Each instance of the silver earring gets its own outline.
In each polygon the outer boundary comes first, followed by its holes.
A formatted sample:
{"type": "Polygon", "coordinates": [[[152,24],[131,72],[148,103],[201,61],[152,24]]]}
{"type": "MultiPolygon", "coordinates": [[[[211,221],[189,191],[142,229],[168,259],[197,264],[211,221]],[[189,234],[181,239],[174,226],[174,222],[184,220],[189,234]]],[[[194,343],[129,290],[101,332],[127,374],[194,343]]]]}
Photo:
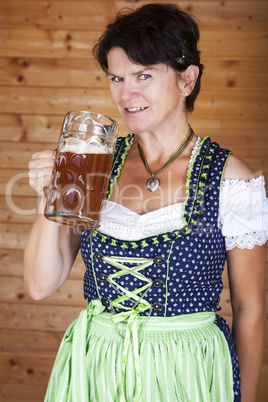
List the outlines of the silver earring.
{"type": "Polygon", "coordinates": [[[184,95],[187,96],[188,94],[188,92],[185,92],[184,95]]]}

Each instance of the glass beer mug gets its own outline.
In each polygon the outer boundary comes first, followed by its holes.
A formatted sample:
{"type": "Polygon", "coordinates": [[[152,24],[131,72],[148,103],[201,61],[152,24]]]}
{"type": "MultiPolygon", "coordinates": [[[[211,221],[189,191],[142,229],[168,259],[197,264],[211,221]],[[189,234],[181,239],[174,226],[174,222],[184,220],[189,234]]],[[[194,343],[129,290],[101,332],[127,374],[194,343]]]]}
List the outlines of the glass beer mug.
{"type": "Polygon", "coordinates": [[[109,117],[94,112],[78,111],[71,111],[65,116],[57,148],[54,168],[52,174],[51,184],[45,189],[45,193],[47,200],[45,212],[45,217],[51,220],[64,224],[68,224],[85,228],[95,228],[99,227],[99,215],[104,203],[108,186],[118,128],[117,123],[109,117]]]}

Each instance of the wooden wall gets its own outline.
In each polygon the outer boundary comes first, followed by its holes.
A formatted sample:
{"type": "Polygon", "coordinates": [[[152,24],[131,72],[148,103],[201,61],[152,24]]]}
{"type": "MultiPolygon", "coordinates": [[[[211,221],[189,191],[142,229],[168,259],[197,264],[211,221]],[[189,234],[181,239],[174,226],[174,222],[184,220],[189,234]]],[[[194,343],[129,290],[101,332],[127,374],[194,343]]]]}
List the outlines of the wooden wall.
{"type": "MultiPolygon", "coordinates": [[[[55,149],[64,113],[73,109],[97,111],[112,116],[119,121],[122,136],[127,133],[109,96],[108,82],[92,58],[91,48],[107,24],[111,22],[116,12],[124,6],[137,7],[143,3],[137,0],[114,1],[110,0],[50,0],[0,0],[0,120],[0,203],[1,207],[0,222],[1,227],[0,244],[0,401],[42,401],[55,354],[64,331],[85,305],[82,292],[83,265],[79,256],[69,279],[53,297],[40,302],[32,301],[23,289],[23,248],[32,223],[38,200],[27,184],[27,164],[33,152],[51,147],[55,149]]],[[[268,0],[207,0],[185,1],[176,1],[182,8],[195,14],[201,21],[201,39],[200,46],[205,69],[201,92],[194,112],[190,119],[194,129],[201,136],[209,135],[223,146],[230,148],[239,156],[245,159],[257,171],[262,171],[268,180],[267,148],[268,98],[268,0]]],[[[258,393],[258,401],[268,401],[268,345],[267,340],[258,393]]],[[[227,277],[225,272],[222,304],[224,317],[231,323],[231,313],[227,277]]]]}

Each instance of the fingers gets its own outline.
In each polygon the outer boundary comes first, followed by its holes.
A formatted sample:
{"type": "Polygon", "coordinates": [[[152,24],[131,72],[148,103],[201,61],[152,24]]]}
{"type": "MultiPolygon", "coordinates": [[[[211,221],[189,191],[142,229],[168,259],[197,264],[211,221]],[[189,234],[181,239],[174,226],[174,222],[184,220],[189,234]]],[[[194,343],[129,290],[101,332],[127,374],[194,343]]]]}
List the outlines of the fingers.
{"type": "Polygon", "coordinates": [[[51,180],[51,175],[53,170],[56,152],[51,150],[47,150],[45,151],[37,152],[32,155],[32,160],[28,163],[29,171],[28,175],[29,177],[29,185],[37,192],[41,195],[44,195],[44,188],[50,184],[51,180]]]}
{"type": "Polygon", "coordinates": [[[50,167],[54,165],[56,151],[51,150],[47,150],[45,151],[37,152],[32,155],[32,159],[29,163],[28,165],[29,169],[32,169],[40,167],[50,167]]]}

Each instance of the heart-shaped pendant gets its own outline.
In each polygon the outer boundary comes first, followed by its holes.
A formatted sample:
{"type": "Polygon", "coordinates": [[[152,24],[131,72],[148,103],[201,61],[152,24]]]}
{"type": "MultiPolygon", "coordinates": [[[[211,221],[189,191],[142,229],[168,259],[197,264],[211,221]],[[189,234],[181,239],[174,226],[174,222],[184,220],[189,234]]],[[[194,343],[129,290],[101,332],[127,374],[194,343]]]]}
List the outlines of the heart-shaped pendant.
{"type": "Polygon", "coordinates": [[[158,178],[154,177],[152,178],[150,178],[146,183],[147,188],[152,192],[155,192],[160,186],[160,180],[158,178]]]}

